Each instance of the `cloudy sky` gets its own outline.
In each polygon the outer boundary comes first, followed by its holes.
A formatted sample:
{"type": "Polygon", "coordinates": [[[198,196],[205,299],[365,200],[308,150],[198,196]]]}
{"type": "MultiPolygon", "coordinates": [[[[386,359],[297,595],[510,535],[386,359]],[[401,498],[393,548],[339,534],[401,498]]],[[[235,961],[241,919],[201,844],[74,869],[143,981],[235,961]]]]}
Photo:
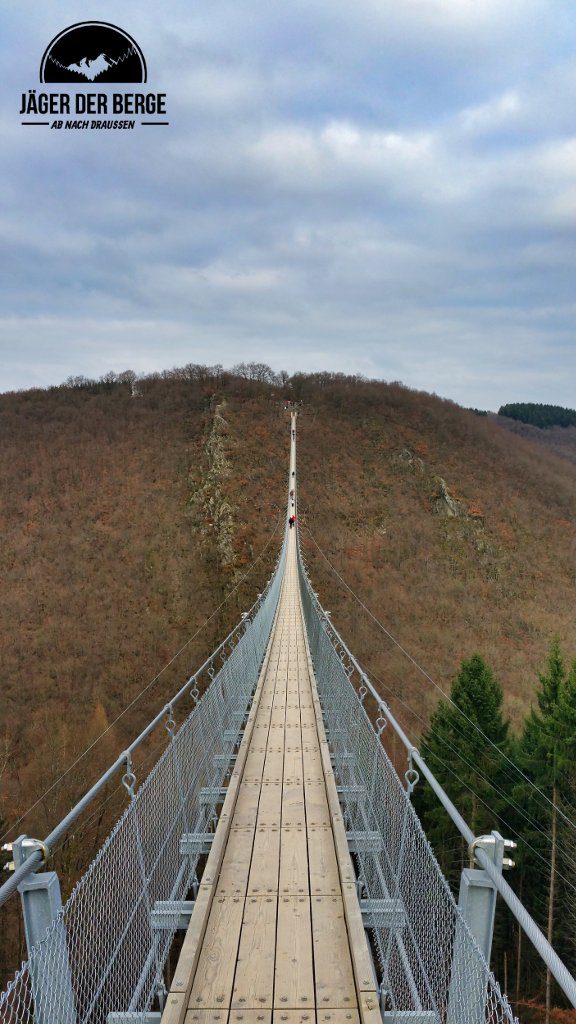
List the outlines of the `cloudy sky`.
{"type": "Polygon", "coordinates": [[[1,41],[0,390],[58,383],[74,372],[96,377],[110,369],[144,372],[187,363],[262,360],[279,369],[332,369],[397,380],[471,405],[494,409],[502,402],[521,399],[576,406],[576,4],[571,0],[292,0],[287,3],[246,0],[99,1],[96,5],[3,0],[1,41]],[[69,24],[88,18],[117,23],[134,36],[147,57],[149,90],[167,92],[170,127],[121,132],[64,132],[20,126],[20,94],[38,83],[38,64],[50,39],[69,24]]]}

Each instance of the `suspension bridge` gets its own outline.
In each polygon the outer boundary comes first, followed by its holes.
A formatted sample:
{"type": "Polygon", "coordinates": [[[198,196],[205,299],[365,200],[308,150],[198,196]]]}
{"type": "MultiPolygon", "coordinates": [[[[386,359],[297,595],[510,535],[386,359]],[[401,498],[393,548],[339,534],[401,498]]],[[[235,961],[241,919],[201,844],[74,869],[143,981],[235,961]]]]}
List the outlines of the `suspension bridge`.
{"type": "Polygon", "coordinates": [[[292,412],[286,529],[276,568],[263,593],[241,622],[43,842],[23,835],[14,844],[14,872],[0,889],[0,905],[19,891],[29,956],[0,998],[1,1024],[330,1024],[513,1024],[514,1015],[489,966],[497,894],[506,902],[572,1005],[576,1005],[576,983],[503,878],[508,843],[498,834],[474,836],[339,635],[312,588],[299,545],[298,528],[287,521],[297,510],[296,413],[292,412]],[[128,795],[126,810],[63,906],[57,873],[47,870],[50,852],[109,783],[120,774],[128,795]],[[459,901],[454,900],[409,800],[420,775],[424,775],[469,845],[471,862],[462,874],[459,901]],[[137,780],[132,756],[151,733],[164,724],[169,742],[147,778],[137,780]],[[406,748],[407,768],[402,779],[387,756],[380,737],[385,726],[392,728],[406,748]],[[175,714],[191,697],[193,708],[177,727],[175,714]]]}

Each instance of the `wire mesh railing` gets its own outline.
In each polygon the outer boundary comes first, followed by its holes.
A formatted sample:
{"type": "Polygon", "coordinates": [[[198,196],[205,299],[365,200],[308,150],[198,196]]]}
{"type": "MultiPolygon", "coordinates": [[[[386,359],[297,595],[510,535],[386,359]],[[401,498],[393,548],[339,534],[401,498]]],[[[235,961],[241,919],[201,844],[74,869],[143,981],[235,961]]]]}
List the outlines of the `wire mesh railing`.
{"type": "MultiPolygon", "coordinates": [[[[104,1024],[120,1011],[140,1014],[163,1004],[165,964],[178,926],[178,913],[166,912],[166,903],[193,898],[197,887],[203,837],[214,830],[235,751],[265,655],[278,602],[286,554],[286,537],[275,571],[263,594],[205,667],[209,684],[201,697],[198,675],[193,676],[176,696],[190,695],[195,705],[181,725],[177,728],[171,703],[166,706],[163,721],[169,738],[165,749],[150,773],[138,787],[128,752],[123,781],[130,797],[127,808],[84,875],[5,991],[0,994],[0,1021],[4,1024],[104,1024]],[[161,901],[163,908],[161,928],[156,926],[154,908],[161,901]],[[193,840],[182,847],[182,835],[193,840]]],[[[30,875],[34,881],[44,876],[30,875]]]]}
{"type": "Polygon", "coordinates": [[[421,1024],[482,1024],[486,1021],[511,1024],[515,1017],[489,966],[465,923],[409,799],[418,773],[409,765],[403,785],[382,744],[381,734],[387,722],[377,703],[374,724],[366,708],[367,687],[313,591],[299,551],[299,571],[303,609],[319,695],[339,789],[340,799],[356,870],[358,893],[369,930],[378,974],[384,1018],[392,1021],[409,1018],[421,1024]]]}

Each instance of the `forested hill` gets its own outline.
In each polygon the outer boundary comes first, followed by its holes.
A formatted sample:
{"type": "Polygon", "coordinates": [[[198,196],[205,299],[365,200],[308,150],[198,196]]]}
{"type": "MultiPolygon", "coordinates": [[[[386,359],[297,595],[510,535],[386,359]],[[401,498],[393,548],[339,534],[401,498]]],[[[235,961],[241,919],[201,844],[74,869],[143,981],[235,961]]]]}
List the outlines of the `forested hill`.
{"type": "Polygon", "coordinates": [[[547,429],[558,426],[564,428],[576,426],[576,410],[553,405],[538,403],[510,403],[500,407],[497,414],[543,429],[547,429]]]}
{"type": "MultiPolygon", "coordinates": [[[[136,381],[131,373],[94,382],[77,378],[63,387],[0,395],[0,488],[3,683],[0,765],[2,775],[0,815],[9,824],[52,784],[75,758],[156,675],[230,593],[229,600],[92,753],[26,820],[26,832],[45,834],[101,766],[111,760],[221,638],[262,589],[277,555],[285,497],[289,425],[284,400],[302,402],[298,420],[299,520],[310,569],[325,606],[415,737],[428,721],[439,694],[378,629],[338,579],[336,571],[441,687],[447,690],[463,659],[479,651],[503,686],[505,712],[518,727],[530,703],[554,634],[570,657],[576,654],[573,596],[576,579],[576,466],[449,402],[396,385],[325,374],[275,378],[264,368],[239,367],[235,374],[212,368],[191,367],[136,381]],[[247,578],[243,576],[276,529],[271,544],[247,578]]],[[[89,836],[95,850],[102,832],[89,836]]],[[[67,865],[72,879],[80,861],[67,865]]]]}

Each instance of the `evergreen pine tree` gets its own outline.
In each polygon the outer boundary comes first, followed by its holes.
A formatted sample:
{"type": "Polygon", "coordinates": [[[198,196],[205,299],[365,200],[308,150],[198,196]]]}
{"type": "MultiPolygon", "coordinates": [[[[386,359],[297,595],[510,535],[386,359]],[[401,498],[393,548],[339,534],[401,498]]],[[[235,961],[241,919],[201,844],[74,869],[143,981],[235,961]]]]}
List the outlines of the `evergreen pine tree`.
{"type": "MultiPolygon", "coordinates": [[[[480,654],[475,654],[463,662],[451,690],[452,703],[441,700],[432,716],[430,726],[422,737],[421,750],[430,767],[474,833],[480,835],[497,827],[504,800],[498,795],[502,791],[503,753],[508,747],[508,724],[502,717],[502,689],[480,654]]],[[[430,788],[425,784],[417,788],[416,807],[431,842],[445,872],[455,885],[461,868],[467,863],[467,851],[455,828],[430,788]]]]}
{"type": "MultiPolygon", "coordinates": [[[[513,800],[523,813],[515,818],[519,839],[517,861],[519,869],[515,881],[527,906],[561,956],[564,944],[557,926],[559,901],[562,894],[558,887],[559,879],[568,863],[565,840],[569,840],[570,832],[558,810],[574,801],[574,757],[576,753],[576,667],[567,678],[559,641],[556,637],[551,644],[546,672],[539,674],[540,688],[537,694],[537,709],[532,708],[526,719],[518,750],[518,764],[529,781],[522,780],[514,787],[513,800]]],[[[527,948],[523,966],[518,964],[519,988],[526,994],[537,994],[542,982],[540,966],[527,948]]],[[[545,991],[548,1020],[551,1006],[551,978],[548,972],[545,981],[545,991]]],[[[565,935],[567,930],[564,925],[561,930],[565,935]]]]}

